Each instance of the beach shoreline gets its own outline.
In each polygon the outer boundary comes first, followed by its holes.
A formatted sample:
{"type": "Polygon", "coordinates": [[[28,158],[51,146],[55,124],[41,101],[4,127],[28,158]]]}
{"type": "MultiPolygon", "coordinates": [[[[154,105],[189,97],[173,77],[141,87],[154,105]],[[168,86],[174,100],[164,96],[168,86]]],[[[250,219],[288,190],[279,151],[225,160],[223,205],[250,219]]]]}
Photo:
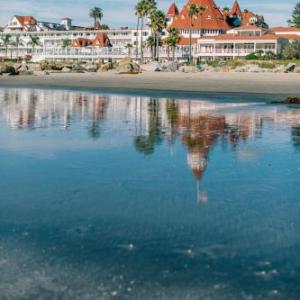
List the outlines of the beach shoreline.
{"type": "Polygon", "coordinates": [[[300,96],[300,74],[264,73],[247,73],[213,72],[191,73],[181,73],[147,72],[135,75],[122,75],[110,72],[105,73],[52,73],[51,75],[39,74],[23,76],[0,76],[0,87],[23,88],[62,89],[99,90],[117,93],[126,93],[159,94],[163,93],[177,95],[182,94],[188,96],[194,97],[200,94],[233,94],[258,95],[279,98],[286,96],[300,96]]]}

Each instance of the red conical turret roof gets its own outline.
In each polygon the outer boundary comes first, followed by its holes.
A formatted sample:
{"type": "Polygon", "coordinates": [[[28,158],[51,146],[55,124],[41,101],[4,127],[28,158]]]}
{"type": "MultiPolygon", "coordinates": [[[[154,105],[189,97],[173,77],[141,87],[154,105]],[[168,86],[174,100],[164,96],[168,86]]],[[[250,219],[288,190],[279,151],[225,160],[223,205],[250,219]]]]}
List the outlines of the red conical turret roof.
{"type": "Polygon", "coordinates": [[[95,28],[93,29],[98,30],[102,29],[101,28],[101,25],[98,19],[95,24],[95,28]]]}
{"type": "Polygon", "coordinates": [[[239,4],[237,0],[235,0],[235,1],[232,8],[230,12],[230,15],[234,16],[232,15],[240,16],[241,18],[242,14],[242,11],[239,4]]]}
{"type": "Polygon", "coordinates": [[[192,25],[193,29],[208,29],[223,30],[227,30],[231,28],[226,21],[224,16],[218,7],[213,0],[189,0],[187,4],[183,8],[179,15],[175,16],[174,20],[171,26],[175,28],[182,29],[186,29],[190,28],[190,18],[188,13],[190,5],[194,4],[205,8],[205,10],[200,14],[192,20],[192,25]]]}
{"type": "Polygon", "coordinates": [[[179,14],[179,11],[175,3],[172,3],[172,4],[169,9],[167,15],[171,17],[174,17],[179,14]]]}

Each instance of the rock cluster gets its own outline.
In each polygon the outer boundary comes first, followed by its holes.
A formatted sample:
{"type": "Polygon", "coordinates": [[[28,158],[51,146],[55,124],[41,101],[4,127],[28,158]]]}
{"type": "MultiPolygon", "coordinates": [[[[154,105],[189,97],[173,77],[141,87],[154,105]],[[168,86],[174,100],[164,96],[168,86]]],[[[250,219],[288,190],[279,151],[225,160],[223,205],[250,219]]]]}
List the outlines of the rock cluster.
{"type": "Polygon", "coordinates": [[[22,64],[18,65],[15,67],[11,65],[6,64],[0,66],[0,75],[32,75],[33,73],[30,69],[29,65],[27,65],[24,61],[22,64]]]}
{"type": "Polygon", "coordinates": [[[126,58],[122,60],[121,60],[118,65],[117,70],[119,74],[137,74],[141,72],[141,68],[140,67],[137,63],[133,62],[131,58],[126,58]]]}
{"type": "Polygon", "coordinates": [[[287,97],[285,100],[281,101],[274,101],[270,103],[274,104],[284,104],[288,105],[293,104],[300,104],[300,96],[289,96],[291,97],[287,97]]]}

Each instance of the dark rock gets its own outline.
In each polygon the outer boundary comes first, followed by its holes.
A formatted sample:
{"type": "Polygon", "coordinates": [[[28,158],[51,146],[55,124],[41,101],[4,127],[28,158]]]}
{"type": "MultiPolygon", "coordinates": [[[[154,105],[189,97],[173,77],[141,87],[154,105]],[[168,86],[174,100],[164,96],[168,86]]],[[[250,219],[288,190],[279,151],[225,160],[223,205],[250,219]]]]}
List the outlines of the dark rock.
{"type": "Polygon", "coordinates": [[[300,104],[300,96],[295,96],[293,97],[289,97],[282,101],[273,101],[270,103],[275,104],[288,104],[286,105],[293,104],[300,104]]]}
{"type": "Polygon", "coordinates": [[[290,63],[286,66],[285,71],[286,72],[293,72],[296,67],[296,64],[292,63],[290,63]]]}
{"type": "Polygon", "coordinates": [[[300,104],[300,96],[295,96],[297,97],[288,97],[288,98],[284,100],[284,104],[300,104]]]}
{"type": "Polygon", "coordinates": [[[0,69],[0,73],[2,74],[17,75],[17,73],[14,67],[13,66],[5,65],[3,66],[1,66],[0,69]]]}
{"type": "Polygon", "coordinates": [[[78,73],[84,72],[84,67],[83,69],[82,65],[78,64],[76,64],[72,66],[72,71],[75,72],[80,72],[78,73]]]}
{"type": "Polygon", "coordinates": [[[98,68],[96,64],[87,64],[83,66],[83,69],[87,72],[97,72],[98,68]]]}
{"type": "Polygon", "coordinates": [[[119,74],[136,74],[140,73],[140,66],[137,64],[132,62],[130,63],[124,63],[120,65],[119,64],[118,70],[119,74]]]}

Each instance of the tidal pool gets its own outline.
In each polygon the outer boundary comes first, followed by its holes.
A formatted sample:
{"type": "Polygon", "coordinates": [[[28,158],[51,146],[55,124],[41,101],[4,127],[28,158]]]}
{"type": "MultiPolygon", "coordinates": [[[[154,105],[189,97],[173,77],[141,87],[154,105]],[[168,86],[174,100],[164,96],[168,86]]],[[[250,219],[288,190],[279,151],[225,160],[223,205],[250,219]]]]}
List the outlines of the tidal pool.
{"type": "Polygon", "coordinates": [[[257,102],[254,96],[251,102],[209,97],[196,100],[132,96],[57,90],[9,89],[1,88],[0,93],[0,299],[146,299],[238,299],[300,299],[300,109],[257,102]]]}

